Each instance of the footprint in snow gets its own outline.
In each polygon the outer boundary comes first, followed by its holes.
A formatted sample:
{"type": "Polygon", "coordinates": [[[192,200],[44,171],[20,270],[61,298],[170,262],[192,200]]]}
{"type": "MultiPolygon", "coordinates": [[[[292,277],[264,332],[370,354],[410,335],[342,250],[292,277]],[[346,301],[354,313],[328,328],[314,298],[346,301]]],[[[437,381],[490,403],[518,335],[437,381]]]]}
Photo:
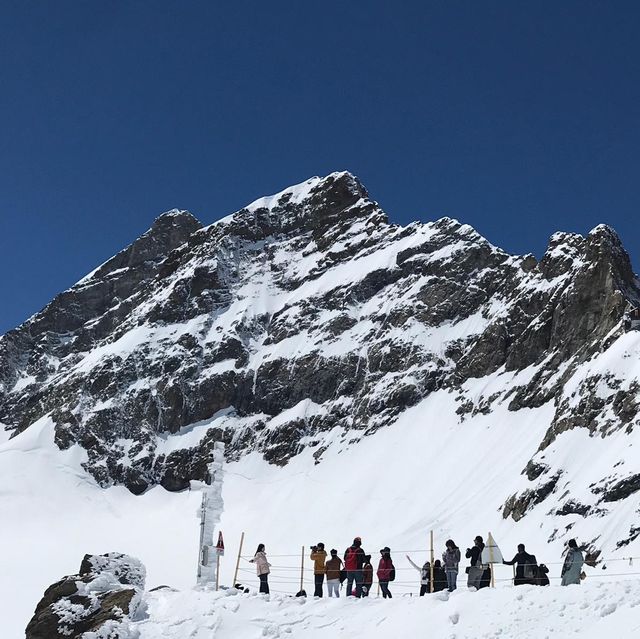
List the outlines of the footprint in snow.
{"type": "Polygon", "coordinates": [[[616,611],[617,607],[617,604],[613,603],[604,606],[600,612],[600,616],[603,617],[607,616],[611,614],[616,611]]]}
{"type": "Polygon", "coordinates": [[[450,615],[449,616],[449,621],[454,625],[456,625],[459,621],[460,616],[459,613],[456,612],[450,615]]]}

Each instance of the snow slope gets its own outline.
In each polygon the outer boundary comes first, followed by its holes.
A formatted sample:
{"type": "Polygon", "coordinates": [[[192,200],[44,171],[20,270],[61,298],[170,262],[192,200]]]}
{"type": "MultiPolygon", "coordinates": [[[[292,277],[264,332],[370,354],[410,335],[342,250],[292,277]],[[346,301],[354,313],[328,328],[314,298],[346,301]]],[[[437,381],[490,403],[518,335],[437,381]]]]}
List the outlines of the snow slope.
{"type": "Polygon", "coordinates": [[[160,591],[149,596],[149,619],[135,624],[141,639],[211,639],[256,639],[260,637],[319,639],[330,637],[366,637],[370,639],[387,639],[391,637],[429,637],[433,639],[476,639],[502,637],[510,639],[545,639],[578,636],[582,639],[600,639],[604,636],[631,639],[640,633],[640,582],[625,581],[609,584],[585,582],[582,586],[540,588],[532,586],[486,589],[476,593],[463,590],[423,597],[396,597],[391,600],[372,598],[367,600],[341,599],[306,600],[276,595],[236,595],[235,591],[221,592],[176,592],[160,591]]]}

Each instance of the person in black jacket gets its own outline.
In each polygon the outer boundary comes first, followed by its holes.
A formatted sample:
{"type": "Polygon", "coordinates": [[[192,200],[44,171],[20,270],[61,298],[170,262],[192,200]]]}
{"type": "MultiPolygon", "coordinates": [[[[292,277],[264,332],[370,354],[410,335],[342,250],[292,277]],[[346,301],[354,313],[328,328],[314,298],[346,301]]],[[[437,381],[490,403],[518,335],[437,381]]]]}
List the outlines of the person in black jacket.
{"type": "Polygon", "coordinates": [[[435,560],[433,570],[433,588],[434,592],[437,592],[448,589],[448,585],[447,578],[446,574],[440,560],[435,560]]]}
{"type": "Polygon", "coordinates": [[[502,561],[506,565],[516,565],[516,570],[514,580],[514,585],[532,584],[536,584],[537,568],[537,563],[535,557],[526,552],[524,544],[518,544],[517,549],[518,551],[511,561],[502,561]]]}
{"type": "Polygon", "coordinates": [[[347,572],[347,596],[351,596],[354,580],[356,585],[355,595],[358,599],[362,596],[363,574],[363,569],[365,553],[361,546],[361,537],[356,537],[350,547],[345,551],[344,558],[344,565],[347,572]]]}
{"type": "Polygon", "coordinates": [[[471,559],[470,566],[468,569],[468,587],[473,587],[480,590],[482,579],[484,574],[485,568],[482,562],[481,554],[484,548],[483,538],[480,536],[476,536],[473,547],[466,550],[465,557],[471,559]]]}

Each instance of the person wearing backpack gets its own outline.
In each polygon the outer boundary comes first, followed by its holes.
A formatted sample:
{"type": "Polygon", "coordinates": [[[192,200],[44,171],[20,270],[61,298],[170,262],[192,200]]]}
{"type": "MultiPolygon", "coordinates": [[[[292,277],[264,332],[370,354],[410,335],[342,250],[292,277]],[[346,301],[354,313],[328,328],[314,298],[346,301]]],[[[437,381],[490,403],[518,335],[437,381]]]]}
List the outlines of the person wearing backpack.
{"type": "Polygon", "coordinates": [[[259,593],[269,594],[268,576],[270,572],[270,568],[271,564],[267,561],[265,550],[265,545],[261,543],[258,546],[254,558],[248,561],[256,564],[256,572],[260,582],[259,593]]]}
{"type": "Polygon", "coordinates": [[[355,595],[358,599],[362,596],[363,568],[365,554],[361,546],[361,537],[356,537],[351,545],[345,552],[344,557],[345,569],[347,573],[347,596],[352,596],[352,589],[354,581],[356,585],[355,590],[355,595]]]}
{"type": "Polygon", "coordinates": [[[370,593],[373,582],[373,568],[371,562],[371,555],[365,555],[363,565],[363,574],[362,597],[368,597],[370,593]]]}
{"type": "Polygon", "coordinates": [[[324,576],[325,576],[325,563],[327,554],[324,548],[324,544],[320,542],[315,546],[311,546],[311,550],[310,559],[314,561],[314,582],[315,586],[314,593],[314,597],[322,597],[324,576]]]}
{"type": "Polygon", "coordinates": [[[524,544],[518,544],[517,549],[518,551],[511,561],[503,560],[503,565],[516,565],[514,581],[514,585],[534,584],[537,577],[537,564],[535,557],[526,552],[524,544]]]}
{"type": "Polygon", "coordinates": [[[562,568],[561,577],[562,575],[561,585],[565,586],[573,584],[580,584],[581,578],[581,570],[584,563],[584,558],[576,543],[575,539],[570,539],[567,545],[568,547],[566,557],[562,568]]]}
{"type": "Polygon", "coordinates": [[[479,590],[481,586],[483,577],[485,571],[485,567],[482,563],[482,552],[484,548],[483,538],[480,536],[476,536],[474,540],[474,544],[472,548],[467,548],[465,557],[471,560],[470,565],[467,569],[468,577],[468,587],[473,587],[477,590],[479,590]]]}
{"type": "Polygon", "coordinates": [[[325,572],[327,580],[327,589],[328,597],[333,597],[331,596],[339,597],[340,578],[340,574],[343,563],[341,559],[337,555],[337,550],[333,548],[330,552],[330,559],[325,562],[325,572]]]}
{"type": "Polygon", "coordinates": [[[384,598],[393,598],[388,586],[389,582],[395,580],[395,569],[390,554],[390,547],[385,547],[380,550],[381,556],[377,571],[377,576],[382,594],[384,598]]]}
{"type": "Polygon", "coordinates": [[[444,568],[449,592],[453,592],[457,587],[457,580],[459,563],[461,559],[461,552],[452,539],[446,540],[446,549],[441,556],[444,563],[444,568]]]}

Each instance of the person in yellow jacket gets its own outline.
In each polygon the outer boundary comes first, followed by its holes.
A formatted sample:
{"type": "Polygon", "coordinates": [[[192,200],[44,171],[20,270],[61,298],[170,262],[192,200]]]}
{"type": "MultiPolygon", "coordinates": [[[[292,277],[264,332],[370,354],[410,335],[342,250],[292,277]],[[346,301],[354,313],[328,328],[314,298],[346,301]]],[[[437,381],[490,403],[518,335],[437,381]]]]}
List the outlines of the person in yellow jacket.
{"type": "Polygon", "coordinates": [[[325,563],[327,556],[327,554],[324,548],[324,544],[320,542],[315,546],[311,546],[311,552],[310,557],[314,562],[314,580],[315,584],[314,597],[323,597],[323,584],[325,573],[325,563]]]}

